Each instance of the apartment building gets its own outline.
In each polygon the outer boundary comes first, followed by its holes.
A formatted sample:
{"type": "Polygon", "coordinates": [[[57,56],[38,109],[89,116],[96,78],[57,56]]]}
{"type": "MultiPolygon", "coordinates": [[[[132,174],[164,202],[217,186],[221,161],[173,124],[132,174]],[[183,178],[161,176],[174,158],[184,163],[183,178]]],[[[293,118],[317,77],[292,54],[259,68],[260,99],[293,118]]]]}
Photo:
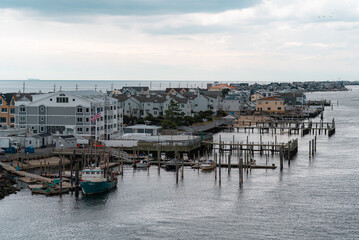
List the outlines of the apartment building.
{"type": "Polygon", "coordinates": [[[15,121],[16,127],[28,129],[36,133],[67,134],[73,134],[82,136],[88,138],[109,139],[111,135],[120,129],[122,122],[122,110],[117,107],[117,100],[102,93],[90,90],[86,91],[61,91],[52,93],[35,95],[30,99],[22,98],[15,102],[15,121]],[[91,118],[99,113],[99,118],[95,121],[91,121],[91,118]]]}

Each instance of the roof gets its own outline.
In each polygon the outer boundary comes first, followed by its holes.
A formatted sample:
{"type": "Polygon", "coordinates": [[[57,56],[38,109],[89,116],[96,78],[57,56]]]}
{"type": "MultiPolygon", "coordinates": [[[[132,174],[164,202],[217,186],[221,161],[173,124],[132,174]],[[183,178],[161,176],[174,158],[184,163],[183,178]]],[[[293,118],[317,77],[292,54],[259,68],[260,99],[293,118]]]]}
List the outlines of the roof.
{"type": "Polygon", "coordinates": [[[38,136],[44,137],[51,136],[51,134],[49,133],[41,133],[37,135],[40,135],[38,136]]]}
{"type": "Polygon", "coordinates": [[[171,95],[170,97],[176,101],[176,102],[181,103],[187,103],[188,102],[188,98],[181,98],[174,96],[171,95]]]}
{"type": "Polygon", "coordinates": [[[283,101],[283,99],[279,98],[276,96],[271,96],[263,98],[257,100],[258,102],[258,100],[262,101],[262,100],[277,101],[283,101]]]}
{"type": "Polygon", "coordinates": [[[1,94],[1,97],[9,104],[10,104],[12,97],[17,93],[3,93],[5,94],[1,94]]]}
{"type": "Polygon", "coordinates": [[[139,125],[135,125],[126,127],[124,128],[133,129],[161,129],[161,127],[157,126],[151,125],[137,124],[139,125]]]}
{"type": "Polygon", "coordinates": [[[166,93],[173,89],[177,92],[179,92],[183,90],[185,90],[187,93],[189,90],[189,88],[166,88],[165,92],[166,90],[166,93]]]}
{"type": "Polygon", "coordinates": [[[217,89],[226,88],[235,89],[235,87],[225,84],[219,84],[221,85],[214,86],[209,89],[217,89]]]}
{"type": "Polygon", "coordinates": [[[15,100],[17,101],[23,98],[24,97],[28,98],[31,102],[32,100],[32,96],[38,93],[17,93],[15,96],[15,100]]]}
{"type": "Polygon", "coordinates": [[[157,95],[137,95],[132,97],[134,98],[141,102],[151,102],[155,103],[164,102],[166,101],[166,97],[165,96],[157,95]]]}
{"type": "Polygon", "coordinates": [[[66,139],[70,139],[75,138],[76,140],[76,137],[72,135],[66,135],[64,136],[58,136],[61,138],[66,139]]]}
{"type": "Polygon", "coordinates": [[[129,97],[127,95],[123,94],[118,94],[111,96],[116,99],[120,102],[122,102],[126,101],[129,97]]]}

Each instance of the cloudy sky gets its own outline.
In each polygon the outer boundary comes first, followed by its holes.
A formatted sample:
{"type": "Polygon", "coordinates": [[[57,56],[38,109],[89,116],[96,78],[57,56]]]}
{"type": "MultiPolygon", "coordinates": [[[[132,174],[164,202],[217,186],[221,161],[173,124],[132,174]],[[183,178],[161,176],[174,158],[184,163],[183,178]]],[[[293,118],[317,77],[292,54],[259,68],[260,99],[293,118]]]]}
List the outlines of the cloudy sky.
{"type": "Polygon", "coordinates": [[[265,81],[342,80],[359,80],[359,1],[355,0],[257,0],[135,0],[0,0],[0,80],[35,78],[53,80],[90,80],[94,79],[117,80],[204,80],[265,81]]]}

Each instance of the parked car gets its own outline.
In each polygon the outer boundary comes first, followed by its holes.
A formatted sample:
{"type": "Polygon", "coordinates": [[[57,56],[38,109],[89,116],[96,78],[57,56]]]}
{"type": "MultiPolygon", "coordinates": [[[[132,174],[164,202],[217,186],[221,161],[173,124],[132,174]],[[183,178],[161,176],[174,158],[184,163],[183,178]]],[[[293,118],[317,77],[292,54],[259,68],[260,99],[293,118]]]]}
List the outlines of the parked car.
{"type": "Polygon", "coordinates": [[[5,154],[5,150],[4,150],[0,148],[0,155],[4,155],[5,154]]]}

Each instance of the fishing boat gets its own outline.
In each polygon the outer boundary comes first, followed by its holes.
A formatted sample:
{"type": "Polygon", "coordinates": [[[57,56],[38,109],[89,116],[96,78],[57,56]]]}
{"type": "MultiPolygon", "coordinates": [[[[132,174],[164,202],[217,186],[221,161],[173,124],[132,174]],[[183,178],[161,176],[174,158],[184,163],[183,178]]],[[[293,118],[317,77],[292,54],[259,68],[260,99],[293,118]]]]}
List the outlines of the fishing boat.
{"type": "Polygon", "coordinates": [[[135,165],[136,168],[139,169],[147,169],[150,165],[150,163],[146,160],[139,160],[141,161],[137,161],[135,165]]]}
{"type": "Polygon", "coordinates": [[[165,169],[168,171],[176,171],[176,167],[180,168],[181,166],[181,164],[175,159],[171,159],[173,160],[168,161],[165,166],[165,169]]]}
{"type": "Polygon", "coordinates": [[[211,171],[215,169],[216,167],[213,163],[212,161],[207,161],[203,162],[200,166],[201,170],[206,171],[211,171]]]}
{"type": "Polygon", "coordinates": [[[106,192],[116,187],[117,187],[117,178],[113,172],[106,174],[106,177],[104,170],[98,167],[94,167],[96,168],[89,168],[82,170],[81,188],[83,193],[86,195],[95,194],[106,192]]]}

